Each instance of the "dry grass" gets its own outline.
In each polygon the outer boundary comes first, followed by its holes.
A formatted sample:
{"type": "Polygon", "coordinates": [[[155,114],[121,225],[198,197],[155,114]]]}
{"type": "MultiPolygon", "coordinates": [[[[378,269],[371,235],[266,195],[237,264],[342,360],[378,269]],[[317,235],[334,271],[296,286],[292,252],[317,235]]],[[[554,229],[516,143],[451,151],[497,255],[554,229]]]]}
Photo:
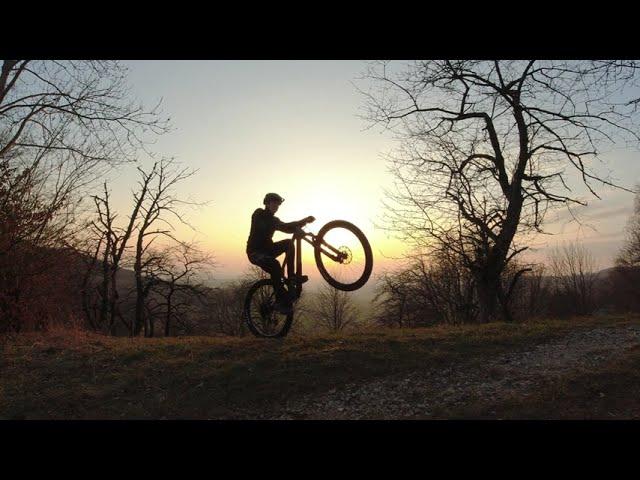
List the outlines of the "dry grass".
{"type": "MultiPolygon", "coordinates": [[[[0,388],[0,419],[160,419],[253,418],[257,412],[268,411],[288,399],[300,395],[321,393],[349,381],[364,381],[389,374],[413,371],[428,365],[436,367],[451,362],[478,364],[488,357],[563,335],[572,330],[603,325],[623,325],[637,322],[637,318],[617,316],[557,321],[543,321],[524,324],[491,324],[479,326],[442,327],[412,330],[372,330],[343,336],[327,335],[279,340],[220,337],[194,337],[146,339],[112,338],[78,331],[57,331],[0,338],[2,357],[0,388]]],[[[579,405],[572,396],[575,388],[570,384],[550,386],[537,403],[532,399],[528,408],[523,409],[520,399],[514,399],[513,410],[506,404],[504,414],[529,418],[545,415],[534,405],[549,405],[544,395],[565,396],[570,404],[579,405]]],[[[612,385],[621,384],[633,368],[640,366],[640,352],[629,357],[629,364],[613,365],[612,369],[618,373],[612,385]]],[[[599,378],[603,383],[609,377],[603,373],[599,378]]],[[[474,412],[481,416],[482,404],[474,412]]]]}

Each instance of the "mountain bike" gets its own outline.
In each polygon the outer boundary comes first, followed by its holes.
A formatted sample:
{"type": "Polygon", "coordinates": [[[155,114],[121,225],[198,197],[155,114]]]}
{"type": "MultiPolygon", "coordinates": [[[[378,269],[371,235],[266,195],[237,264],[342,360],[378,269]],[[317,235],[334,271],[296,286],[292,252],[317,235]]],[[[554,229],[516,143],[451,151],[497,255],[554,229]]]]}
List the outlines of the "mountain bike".
{"type": "MultiPolygon", "coordinates": [[[[301,295],[303,283],[308,282],[308,276],[302,274],[302,240],[313,246],[316,266],[324,280],[337,289],[344,291],[353,291],[362,287],[368,280],[372,272],[373,258],[371,247],[366,237],[360,229],[351,223],[343,220],[334,220],[324,225],[316,235],[299,228],[293,235],[295,250],[295,271],[294,278],[285,278],[284,287],[291,300],[294,307],[301,295]]],[[[275,300],[275,286],[270,278],[259,280],[250,287],[245,299],[243,315],[249,329],[255,336],[276,338],[286,336],[290,329],[294,318],[294,308],[288,313],[280,313],[274,308],[275,300]]],[[[284,275],[285,260],[281,266],[284,275]]]]}

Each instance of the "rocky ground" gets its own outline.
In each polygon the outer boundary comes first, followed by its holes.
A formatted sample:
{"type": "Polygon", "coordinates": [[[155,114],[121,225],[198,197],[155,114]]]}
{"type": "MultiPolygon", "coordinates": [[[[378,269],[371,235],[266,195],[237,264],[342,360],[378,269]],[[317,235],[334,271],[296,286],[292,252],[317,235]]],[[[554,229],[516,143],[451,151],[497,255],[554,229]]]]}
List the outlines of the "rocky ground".
{"type": "Polygon", "coordinates": [[[447,413],[465,408],[481,399],[485,403],[499,403],[515,396],[525,397],[536,392],[544,383],[564,376],[592,370],[621,355],[629,349],[640,345],[640,325],[605,327],[570,333],[562,339],[558,339],[519,351],[514,351],[481,361],[453,363],[443,368],[431,368],[427,365],[421,370],[398,376],[390,376],[372,381],[348,383],[318,396],[307,395],[290,401],[285,407],[263,414],[259,418],[280,419],[420,419],[447,418],[447,413]]]}

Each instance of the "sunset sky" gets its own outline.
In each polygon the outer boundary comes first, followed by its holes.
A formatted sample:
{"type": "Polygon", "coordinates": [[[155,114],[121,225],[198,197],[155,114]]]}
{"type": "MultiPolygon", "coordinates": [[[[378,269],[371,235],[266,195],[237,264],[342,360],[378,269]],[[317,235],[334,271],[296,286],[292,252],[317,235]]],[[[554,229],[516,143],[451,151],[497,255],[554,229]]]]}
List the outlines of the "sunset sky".
{"type": "MultiPolygon", "coordinates": [[[[391,186],[392,180],[386,171],[384,156],[394,145],[390,134],[377,127],[366,130],[367,124],[357,116],[365,101],[351,82],[363,86],[356,78],[364,71],[365,63],[358,61],[130,61],[130,82],[134,94],[148,106],[163,98],[162,109],[171,119],[174,130],[160,138],[152,149],[160,155],[173,157],[198,171],[197,175],[183,183],[179,191],[183,197],[211,203],[186,213],[198,233],[182,227],[179,233],[182,238],[198,240],[215,254],[218,264],[215,276],[225,279],[241,274],[249,265],[244,252],[252,211],[259,207],[265,192],[275,191],[286,199],[277,215],[285,222],[313,215],[318,219],[307,228],[315,232],[328,220],[341,219],[353,222],[365,232],[373,247],[375,262],[374,274],[393,263],[388,257],[400,256],[404,246],[374,225],[381,223],[383,188],[391,186]]],[[[597,258],[601,267],[609,266],[623,239],[623,228],[632,210],[633,196],[629,193],[602,188],[602,202],[595,199],[584,212],[585,227],[567,223],[570,217],[563,213],[550,215],[548,229],[561,235],[537,237],[531,241],[532,255],[543,258],[547,248],[565,240],[583,240],[597,258]]],[[[622,150],[604,156],[614,177],[630,186],[640,181],[640,156],[637,151],[622,150]]],[[[127,167],[112,174],[112,189],[118,208],[123,214],[129,209],[130,191],[136,180],[134,167],[127,167]]],[[[305,258],[311,259],[310,247],[306,246],[305,258]]],[[[317,274],[313,266],[304,273],[317,274]]],[[[285,234],[277,233],[276,239],[285,238],[285,234]]]]}

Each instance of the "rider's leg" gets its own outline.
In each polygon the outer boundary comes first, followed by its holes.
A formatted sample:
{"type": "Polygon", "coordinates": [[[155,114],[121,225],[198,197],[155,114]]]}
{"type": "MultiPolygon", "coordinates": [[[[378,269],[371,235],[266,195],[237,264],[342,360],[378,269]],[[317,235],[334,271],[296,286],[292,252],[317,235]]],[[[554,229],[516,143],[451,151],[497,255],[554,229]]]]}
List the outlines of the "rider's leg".
{"type": "Polygon", "coordinates": [[[272,251],[274,257],[277,257],[283,253],[285,253],[285,261],[287,277],[289,278],[293,278],[295,273],[294,270],[294,256],[295,251],[294,244],[292,239],[286,239],[274,243],[272,251]]]}
{"type": "Polygon", "coordinates": [[[250,262],[260,267],[268,273],[269,273],[272,281],[274,283],[276,296],[276,301],[279,302],[287,297],[286,292],[282,284],[282,272],[280,264],[274,257],[266,254],[258,253],[253,253],[248,255],[250,262]]]}
{"type": "Polygon", "coordinates": [[[295,250],[293,240],[291,239],[286,239],[274,243],[272,250],[274,257],[281,255],[284,251],[285,255],[285,261],[287,276],[287,287],[289,291],[289,300],[293,300],[293,287],[295,271],[294,270],[294,254],[295,250]]]}

